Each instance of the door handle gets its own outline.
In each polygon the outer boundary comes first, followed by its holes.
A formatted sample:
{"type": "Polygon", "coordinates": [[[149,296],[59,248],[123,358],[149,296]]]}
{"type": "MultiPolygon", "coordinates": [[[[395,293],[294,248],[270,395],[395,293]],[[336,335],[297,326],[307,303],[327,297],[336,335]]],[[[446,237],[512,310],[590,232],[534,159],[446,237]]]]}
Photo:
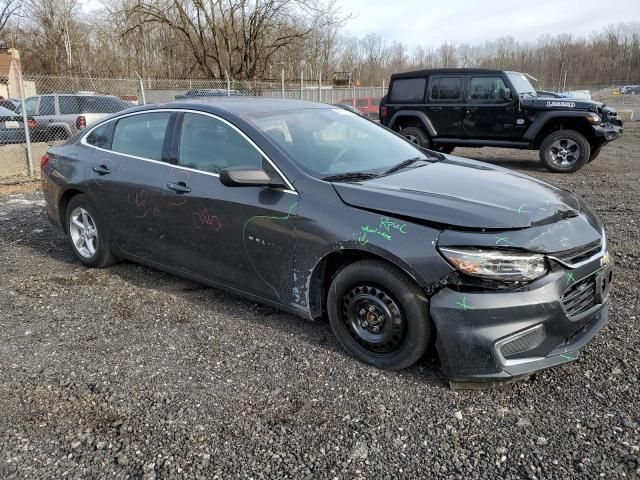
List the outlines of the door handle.
{"type": "Polygon", "coordinates": [[[442,107],[431,107],[431,110],[434,111],[441,111],[442,109],[442,107]]]}
{"type": "Polygon", "coordinates": [[[167,183],[166,186],[169,189],[179,194],[182,194],[191,192],[191,188],[187,186],[184,182],[180,182],[176,183],[167,183]]]}
{"type": "Polygon", "coordinates": [[[107,167],[104,165],[100,165],[98,166],[94,166],[92,169],[92,170],[100,175],[104,175],[112,173],[111,172],[111,170],[107,167]]]}

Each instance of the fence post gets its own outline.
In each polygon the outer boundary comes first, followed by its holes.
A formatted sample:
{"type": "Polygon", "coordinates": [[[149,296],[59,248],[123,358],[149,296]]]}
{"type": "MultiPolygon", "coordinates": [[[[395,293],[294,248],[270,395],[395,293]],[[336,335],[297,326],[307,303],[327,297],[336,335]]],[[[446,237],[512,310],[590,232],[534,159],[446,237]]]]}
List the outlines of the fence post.
{"type": "Polygon", "coordinates": [[[285,98],[285,72],[284,67],[281,72],[281,97],[284,98],[285,98]]]}
{"type": "Polygon", "coordinates": [[[322,102],[322,73],[320,70],[319,74],[318,83],[318,102],[322,102]]]}
{"type": "Polygon", "coordinates": [[[300,91],[300,99],[303,100],[303,91],[304,73],[304,69],[305,68],[301,67],[301,72],[300,91]]]}
{"type": "Polygon", "coordinates": [[[225,69],[225,74],[227,85],[227,96],[231,96],[230,95],[231,86],[229,76],[227,71],[225,69]]]}
{"type": "Polygon", "coordinates": [[[137,70],[135,73],[139,80],[140,95],[142,100],[142,104],[145,105],[146,105],[146,99],[144,85],[143,81],[139,74],[138,75],[137,70]]]}
{"type": "Polygon", "coordinates": [[[25,138],[27,153],[29,176],[35,176],[33,161],[31,144],[30,137],[27,115],[25,107],[25,95],[23,79],[21,69],[17,64],[16,60],[12,59],[12,63],[15,71],[18,73],[19,87],[20,92],[21,106],[23,121],[23,126],[25,134],[25,138]]]}

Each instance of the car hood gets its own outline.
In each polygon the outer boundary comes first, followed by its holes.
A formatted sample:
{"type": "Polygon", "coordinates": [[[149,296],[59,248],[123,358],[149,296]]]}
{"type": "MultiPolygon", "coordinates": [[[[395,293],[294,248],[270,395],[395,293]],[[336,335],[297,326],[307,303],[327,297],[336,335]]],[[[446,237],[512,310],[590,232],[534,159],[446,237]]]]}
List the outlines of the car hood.
{"type": "Polygon", "coordinates": [[[401,171],[394,174],[356,183],[333,183],[334,187],[343,202],[354,207],[455,227],[481,229],[517,229],[554,223],[563,219],[578,216],[580,209],[579,201],[570,193],[528,176],[476,161],[447,156],[445,160],[401,171]]]}
{"type": "Polygon", "coordinates": [[[566,110],[571,111],[576,110],[591,111],[595,112],[604,105],[602,103],[590,100],[570,98],[561,98],[541,97],[529,98],[521,98],[520,102],[522,107],[531,109],[550,110],[566,110]]]}

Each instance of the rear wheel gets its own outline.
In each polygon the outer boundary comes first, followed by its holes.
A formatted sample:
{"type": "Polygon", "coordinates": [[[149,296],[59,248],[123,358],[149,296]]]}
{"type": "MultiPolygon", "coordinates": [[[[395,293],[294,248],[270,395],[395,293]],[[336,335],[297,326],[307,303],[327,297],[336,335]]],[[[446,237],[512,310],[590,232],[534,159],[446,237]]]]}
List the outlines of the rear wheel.
{"type": "Polygon", "coordinates": [[[102,268],[114,263],[116,259],[110,249],[106,228],[100,220],[94,208],[84,195],[80,194],[71,198],[66,209],[66,226],[71,247],[75,255],[84,265],[95,268],[102,268]]]}
{"type": "Polygon", "coordinates": [[[397,370],[408,367],[420,359],[427,349],[431,336],[431,324],[421,290],[398,268],[378,260],[362,260],[354,263],[340,270],[331,283],[327,300],[328,315],[333,331],[344,348],[352,355],[360,360],[380,368],[397,370]]]}
{"type": "Polygon", "coordinates": [[[424,130],[418,127],[408,127],[402,128],[399,132],[399,134],[420,147],[430,149],[431,147],[431,141],[429,137],[424,130]]]}
{"type": "Polygon", "coordinates": [[[553,172],[568,173],[575,172],[588,162],[591,152],[590,144],[582,134],[573,130],[560,130],[551,133],[545,138],[540,148],[540,159],[547,169],[553,172]]]}

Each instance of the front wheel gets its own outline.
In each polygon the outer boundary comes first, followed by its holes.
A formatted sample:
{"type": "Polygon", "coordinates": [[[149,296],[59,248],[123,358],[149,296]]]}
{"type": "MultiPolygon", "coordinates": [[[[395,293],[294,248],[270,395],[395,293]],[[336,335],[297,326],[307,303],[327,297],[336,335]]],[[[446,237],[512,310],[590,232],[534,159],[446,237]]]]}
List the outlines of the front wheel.
{"type": "Polygon", "coordinates": [[[418,146],[423,148],[430,149],[431,147],[431,141],[428,135],[424,131],[424,130],[418,127],[408,127],[402,128],[399,132],[399,134],[411,142],[418,146]]]}
{"type": "Polygon", "coordinates": [[[340,270],[331,283],[327,300],[328,315],[334,333],[347,352],[360,360],[379,368],[394,370],[406,368],[418,361],[425,354],[431,338],[431,324],[426,303],[422,291],[398,268],[381,261],[373,260],[365,260],[356,262],[340,270]]]}
{"type": "Polygon", "coordinates": [[[553,172],[566,173],[571,173],[576,171],[589,161],[591,153],[591,146],[583,134],[573,130],[561,130],[550,133],[544,140],[540,148],[540,159],[547,169],[553,172]]]}

